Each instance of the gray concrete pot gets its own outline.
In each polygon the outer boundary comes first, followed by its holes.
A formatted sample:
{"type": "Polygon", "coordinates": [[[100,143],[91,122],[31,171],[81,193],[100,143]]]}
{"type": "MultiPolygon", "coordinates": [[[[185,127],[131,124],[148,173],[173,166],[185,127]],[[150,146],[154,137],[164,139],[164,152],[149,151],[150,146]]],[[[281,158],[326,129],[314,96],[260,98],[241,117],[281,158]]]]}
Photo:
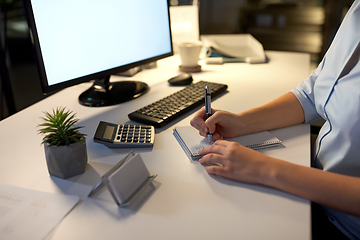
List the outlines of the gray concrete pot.
{"type": "Polygon", "coordinates": [[[52,146],[46,143],[44,145],[46,159],[48,170],[50,175],[64,179],[68,178],[84,173],[87,163],[87,152],[85,139],[81,142],[77,142],[68,146],[52,146]]]}

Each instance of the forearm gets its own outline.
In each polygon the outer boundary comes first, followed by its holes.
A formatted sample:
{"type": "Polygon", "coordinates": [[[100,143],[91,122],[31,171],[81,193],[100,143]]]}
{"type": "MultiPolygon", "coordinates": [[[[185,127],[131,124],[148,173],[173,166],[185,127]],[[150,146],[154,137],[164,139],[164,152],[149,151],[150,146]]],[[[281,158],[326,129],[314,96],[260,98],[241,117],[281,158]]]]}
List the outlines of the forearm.
{"type": "Polygon", "coordinates": [[[304,122],[304,113],[301,104],[293,93],[288,93],[274,100],[269,103],[264,105],[257,108],[252,109],[239,114],[239,116],[246,125],[246,129],[244,134],[279,128],[293,125],[298,124],[304,122]]]}
{"type": "Polygon", "coordinates": [[[264,184],[287,192],[298,196],[334,209],[340,211],[354,215],[360,216],[360,178],[353,177],[342,175],[302,166],[275,159],[274,161],[269,161],[269,165],[264,170],[265,173],[262,178],[264,184]]]}

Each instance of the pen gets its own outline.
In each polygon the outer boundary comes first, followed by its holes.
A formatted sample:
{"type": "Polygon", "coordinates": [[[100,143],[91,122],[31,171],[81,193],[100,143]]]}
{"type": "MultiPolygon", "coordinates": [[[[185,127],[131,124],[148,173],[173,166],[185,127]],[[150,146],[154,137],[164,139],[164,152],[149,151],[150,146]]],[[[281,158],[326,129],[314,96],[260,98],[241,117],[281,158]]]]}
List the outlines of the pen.
{"type": "MultiPolygon", "coordinates": [[[[206,115],[206,119],[208,119],[211,115],[211,97],[210,88],[211,87],[207,86],[205,88],[205,105],[206,115]]],[[[211,140],[212,134],[208,132],[207,135],[209,143],[211,142],[211,140]]]]}

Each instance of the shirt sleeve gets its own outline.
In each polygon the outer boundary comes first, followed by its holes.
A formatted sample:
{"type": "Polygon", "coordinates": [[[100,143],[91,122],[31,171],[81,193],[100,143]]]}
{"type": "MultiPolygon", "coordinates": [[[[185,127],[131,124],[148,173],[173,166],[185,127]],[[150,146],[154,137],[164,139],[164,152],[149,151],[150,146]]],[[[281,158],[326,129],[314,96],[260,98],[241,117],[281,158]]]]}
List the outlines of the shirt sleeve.
{"type": "Polygon", "coordinates": [[[300,83],[297,87],[290,91],[297,97],[297,98],[302,106],[304,112],[305,118],[305,123],[308,123],[313,121],[319,118],[320,116],[317,111],[316,109],[315,102],[314,89],[315,83],[322,69],[323,65],[325,61],[325,57],[317,68],[313,71],[309,77],[300,83]]]}

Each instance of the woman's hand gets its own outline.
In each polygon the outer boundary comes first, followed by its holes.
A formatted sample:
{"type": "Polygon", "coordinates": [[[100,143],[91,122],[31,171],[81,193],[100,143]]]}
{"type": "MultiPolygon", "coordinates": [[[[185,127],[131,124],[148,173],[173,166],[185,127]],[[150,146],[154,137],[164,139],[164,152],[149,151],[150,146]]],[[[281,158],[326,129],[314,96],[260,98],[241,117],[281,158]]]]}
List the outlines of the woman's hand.
{"type": "Polygon", "coordinates": [[[199,162],[205,165],[211,165],[205,167],[206,171],[211,174],[238,181],[257,184],[264,184],[266,180],[265,179],[268,173],[268,163],[276,161],[270,157],[241,145],[239,143],[222,140],[217,140],[214,144],[199,151],[199,154],[203,155],[199,162]],[[213,163],[217,164],[219,165],[213,165],[213,163]]]}
{"type": "Polygon", "coordinates": [[[245,126],[245,124],[241,122],[241,120],[238,115],[226,111],[212,110],[212,116],[207,119],[206,118],[205,106],[198,112],[197,112],[195,116],[190,122],[191,125],[198,130],[200,135],[206,137],[208,132],[212,134],[212,140],[216,140],[226,138],[235,137],[241,135],[241,131],[245,126]]]}

